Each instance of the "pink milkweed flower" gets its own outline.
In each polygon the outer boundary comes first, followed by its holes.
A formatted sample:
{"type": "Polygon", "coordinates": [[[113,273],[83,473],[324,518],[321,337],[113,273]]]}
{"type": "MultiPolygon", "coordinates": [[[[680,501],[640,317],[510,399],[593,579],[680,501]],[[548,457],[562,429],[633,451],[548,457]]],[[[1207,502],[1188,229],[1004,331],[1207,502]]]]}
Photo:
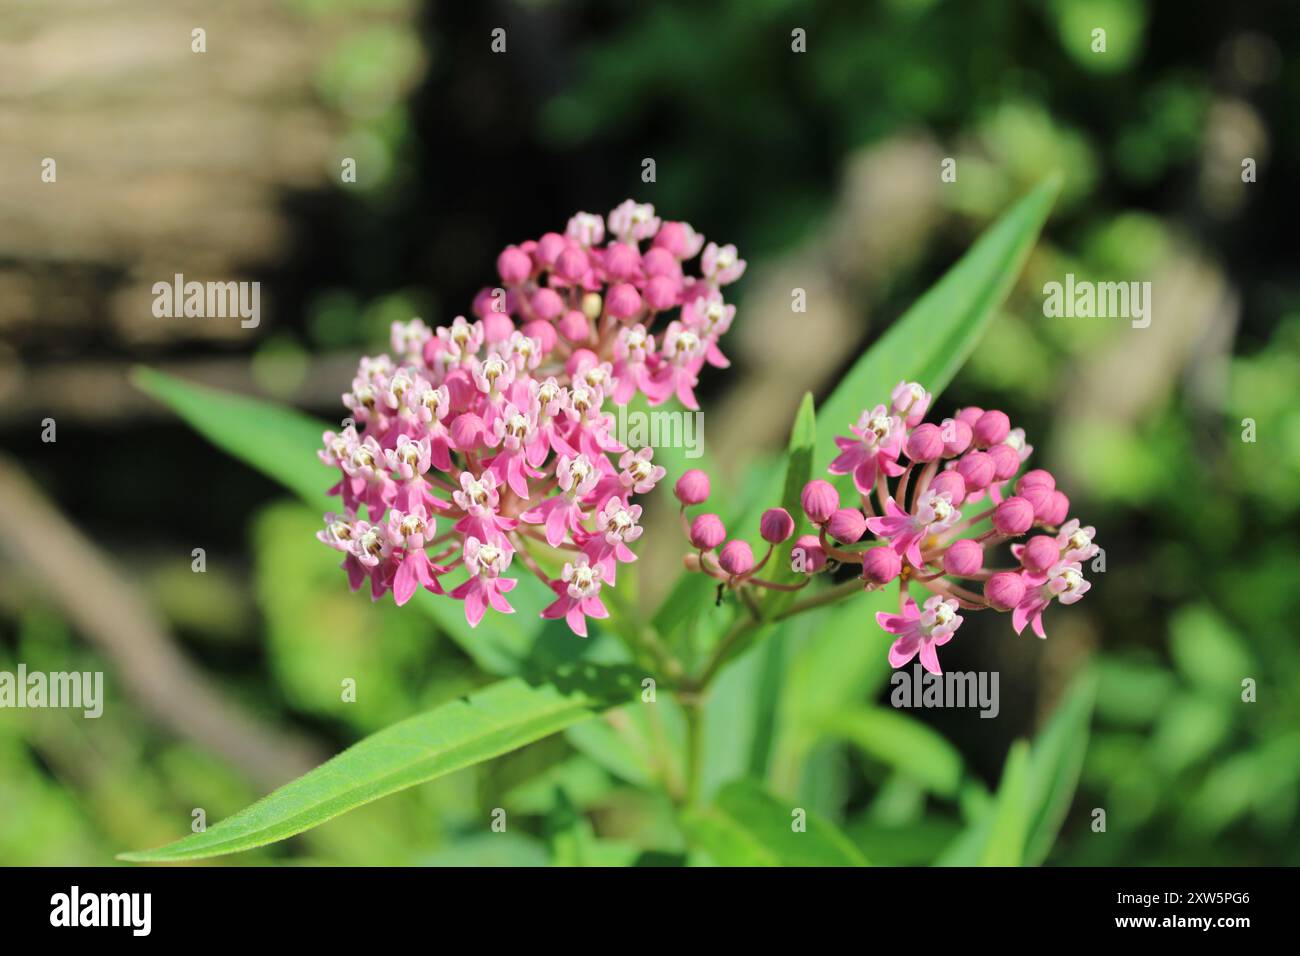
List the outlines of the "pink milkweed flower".
{"type": "Polygon", "coordinates": [[[506,357],[497,352],[492,352],[482,361],[474,360],[470,366],[475,385],[479,391],[485,393],[492,402],[501,397],[508,389],[515,379],[516,370],[514,364],[506,357]]]}
{"type": "Polygon", "coordinates": [[[407,362],[415,363],[420,361],[426,345],[435,334],[421,318],[414,318],[408,322],[394,321],[390,329],[390,342],[393,352],[407,362]]]}
{"type": "Polygon", "coordinates": [[[571,217],[567,225],[565,235],[576,242],[585,247],[595,246],[603,242],[605,233],[605,223],[602,217],[593,213],[580,212],[571,217]]]}
{"type": "Polygon", "coordinates": [[[897,636],[888,653],[889,662],[894,668],[902,667],[919,654],[922,665],[929,673],[942,674],[937,655],[937,647],[946,644],[963,621],[957,601],[934,594],[924,602],[924,610],[919,610],[914,600],[907,598],[900,616],[878,611],[876,621],[883,630],[897,636]]]}
{"type": "Polygon", "coordinates": [[[453,527],[457,533],[476,536],[483,540],[492,540],[501,532],[515,529],[517,520],[498,514],[500,499],[498,490],[499,480],[493,472],[485,470],[477,479],[468,471],[463,471],[460,476],[460,490],[452,492],[452,502],[466,514],[453,527]]]}
{"type": "Polygon", "coordinates": [[[428,516],[430,509],[444,509],[448,507],[447,502],[432,495],[429,490],[430,486],[423,476],[430,468],[432,455],[430,438],[425,437],[415,441],[406,435],[400,435],[394,448],[385,451],[386,462],[390,471],[402,479],[393,503],[409,512],[428,516]]]}
{"type": "Polygon", "coordinates": [[[564,540],[566,533],[580,533],[586,516],[580,502],[589,495],[600,479],[601,473],[584,454],[571,457],[562,457],[557,466],[557,479],[561,493],[544,500],[540,505],[521,514],[520,519],[529,524],[544,524],[547,542],[552,547],[558,547],[564,540]]]}
{"type": "Polygon", "coordinates": [[[349,458],[340,464],[346,478],[341,489],[346,510],[355,512],[360,505],[365,505],[371,518],[378,521],[384,511],[396,499],[397,487],[384,468],[385,457],[382,449],[373,437],[369,436],[355,447],[349,458]]]}
{"type": "MultiPolygon", "coordinates": [[[[537,419],[535,411],[523,411],[508,401],[505,405],[502,415],[493,423],[491,434],[485,439],[488,446],[501,448],[488,467],[492,473],[522,499],[527,500],[529,496],[528,477],[540,477],[541,473],[528,460],[528,446],[539,447],[535,444],[537,419]]],[[[545,457],[546,446],[542,446],[542,458],[545,457]]]]}
{"type": "Polygon", "coordinates": [[[696,232],[689,223],[668,221],[662,224],[653,241],[654,247],[665,249],[679,261],[691,259],[700,251],[704,244],[704,236],[696,232]]]}
{"type": "Polygon", "coordinates": [[[730,367],[730,362],[717,346],[717,340],[728,331],[734,319],[736,306],[725,303],[720,292],[711,289],[706,296],[697,297],[694,301],[683,306],[682,321],[697,332],[705,342],[704,357],[709,364],[718,368],[730,367]]]}
{"type": "Polygon", "coordinates": [[[921,545],[932,535],[944,531],[960,519],[961,513],[952,506],[950,494],[928,490],[920,497],[915,514],[908,514],[891,497],[886,500],[886,516],[869,518],[866,525],[876,536],[889,542],[894,551],[908,560],[917,570],[923,567],[921,545]]]}
{"type": "Polygon", "coordinates": [[[583,638],[587,637],[586,616],[602,620],[610,615],[599,597],[602,585],[602,572],[600,566],[591,564],[586,554],[578,554],[574,560],[564,565],[560,579],[550,583],[558,596],[555,601],[542,611],[542,617],[549,619],[563,618],[574,633],[583,638]]]}
{"type": "Polygon", "coordinates": [[[614,351],[615,361],[613,368],[616,384],[613,396],[615,403],[621,405],[626,404],[639,390],[648,394],[654,389],[653,376],[648,364],[654,353],[655,345],[653,337],[648,334],[644,325],[639,323],[621,329],[615,342],[614,351]]]}
{"type": "Polygon", "coordinates": [[[863,411],[858,423],[850,429],[857,439],[837,435],[835,441],[841,452],[831,463],[827,470],[833,475],[852,474],[855,486],[860,493],[869,495],[880,472],[889,477],[896,477],[906,471],[897,462],[904,436],[903,422],[897,417],[891,416],[884,405],[880,404],[869,412],[863,411]]]}
{"type": "Polygon", "coordinates": [[[744,273],[747,265],[746,261],[738,257],[736,246],[730,244],[719,247],[717,243],[710,242],[705,246],[701,261],[701,270],[706,280],[715,285],[726,285],[738,280],[744,273]]]}
{"type": "Polygon", "coordinates": [[[441,361],[446,365],[459,365],[465,360],[477,354],[483,344],[485,334],[481,321],[470,322],[463,316],[456,316],[450,327],[441,327],[436,330],[436,335],[443,345],[443,351],[439,353],[441,361]]]}
{"type": "Polygon", "coordinates": [[[358,535],[363,534],[370,527],[368,522],[360,521],[353,523],[333,513],[324,514],[325,528],[316,532],[317,539],[331,548],[343,554],[344,559],[340,567],[347,573],[350,589],[354,592],[358,590],[367,576],[368,568],[359,561],[354,551],[354,543],[358,535]]]}
{"type": "Polygon", "coordinates": [[[654,236],[660,227],[660,219],[654,215],[654,208],[652,204],[639,204],[629,198],[610,212],[607,219],[609,232],[623,242],[639,241],[654,236]]]}
{"type": "Polygon", "coordinates": [[[1080,527],[1079,519],[1072,519],[1060,527],[1055,543],[1062,551],[1061,560],[1067,563],[1081,563],[1094,557],[1101,550],[1093,541],[1096,529],[1092,526],[1080,527]]]}
{"type": "Polygon", "coordinates": [[[932,401],[932,395],[919,384],[900,381],[891,394],[891,412],[903,420],[906,427],[913,428],[921,423],[932,401]]]}
{"type": "Polygon", "coordinates": [[[596,533],[581,535],[583,550],[592,564],[600,567],[603,581],[614,587],[616,583],[617,562],[629,563],[636,560],[636,556],[627,545],[636,541],[645,530],[638,524],[643,508],[639,505],[625,505],[624,499],[612,496],[596,514],[596,533]]]}
{"type": "Polygon", "coordinates": [[[450,593],[451,597],[465,602],[466,619],[472,627],[477,627],[483,617],[488,606],[502,613],[514,613],[514,609],[503,595],[514,589],[518,582],[514,579],[499,576],[510,566],[513,552],[502,537],[496,542],[485,542],[472,535],[466,538],[463,551],[464,563],[470,577],[450,593]]]}
{"type": "Polygon", "coordinates": [[[666,468],[653,463],[654,448],[646,447],[639,450],[626,452],[619,460],[620,473],[619,480],[623,487],[636,494],[648,494],[666,475],[666,468]]]}
{"type": "Polygon", "coordinates": [[[698,381],[697,373],[702,363],[706,345],[699,335],[679,321],[674,321],[667,327],[662,347],[663,362],[654,383],[655,391],[649,397],[652,405],[662,403],[671,394],[675,394],[685,407],[692,411],[699,411],[699,406],[693,390],[698,381]]]}
{"type": "Polygon", "coordinates": [[[357,561],[371,581],[371,599],[377,601],[391,588],[392,575],[395,570],[392,559],[393,555],[393,545],[383,525],[358,522],[354,530],[351,550],[357,561]]]}
{"type": "Polygon", "coordinates": [[[397,606],[406,604],[421,585],[436,595],[445,593],[435,576],[446,572],[445,568],[435,565],[429,560],[425,547],[426,539],[434,534],[435,524],[432,520],[428,521],[418,514],[405,514],[394,507],[389,513],[387,529],[388,538],[391,544],[402,549],[392,581],[392,588],[397,606]]]}
{"type": "Polygon", "coordinates": [[[1023,597],[1013,611],[1012,622],[1016,633],[1020,634],[1028,622],[1039,639],[1046,637],[1041,615],[1054,598],[1064,605],[1076,603],[1092,586],[1082,575],[1081,565],[1076,562],[1061,562],[1048,572],[1046,577],[1030,575],[1026,572],[1021,575],[1027,586],[1023,597]]]}

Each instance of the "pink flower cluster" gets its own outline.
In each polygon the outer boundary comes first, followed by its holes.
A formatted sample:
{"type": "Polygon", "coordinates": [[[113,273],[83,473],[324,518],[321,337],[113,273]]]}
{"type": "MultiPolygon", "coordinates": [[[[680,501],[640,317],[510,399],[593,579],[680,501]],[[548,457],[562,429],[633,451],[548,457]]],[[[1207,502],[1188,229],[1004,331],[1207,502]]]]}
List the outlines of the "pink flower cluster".
{"type": "MultiPolygon", "coordinates": [[[[871,591],[899,581],[899,614],[878,613],[877,624],[895,638],[889,651],[890,664],[898,668],[918,656],[926,670],[941,673],[936,649],[949,641],[962,623],[961,610],[1009,611],[1017,634],[1027,626],[1044,638],[1043,613],[1054,600],[1066,606],[1079,600],[1090,588],[1082,567],[1101,550],[1093,543],[1094,529],[1068,517],[1070,504],[1049,472],[1035,468],[1017,476],[1032,449],[1003,412],[968,406],[938,424],[923,422],[932,398],[919,384],[899,382],[888,402],[864,411],[849,435],[835,439],[839,452],[828,468],[831,475],[851,475],[860,505],[842,507],[839,492],[829,480],[811,480],[801,492],[801,507],[817,532],[796,539],[791,551],[794,570],[813,575],[833,562],[860,564],[862,585],[871,591]],[[988,568],[987,551],[1008,542],[1016,566],[988,568]],[[908,592],[913,581],[931,594],[919,608],[908,592]],[[982,594],[969,589],[958,581],[982,582],[982,594]],[[990,529],[962,538],[987,519],[990,529]]],[[[685,527],[694,552],[687,555],[687,567],[717,576],[729,587],[791,588],[754,576],[770,558],[774,546],[794,536],[794,521],[780,508],[767,510],[760,522],[760,534],[771,546],[757,564],[748,543],[728,541],[721,520],[714,514],[699,515],[685,527]]],[[[705,501],[709,479],[701,472],[687,472],[675,489],[683,509],[705,501]]]]}
{"type": "Polygon", "coordinates": [[[476,627],[488,609],[513,613],[507,595],[518,583],[506,574],[517,559],[557,595],[541,616],[564,619],[576,634],[586,637],[586,619],[607,617],[601,589],[615,584],[618,564],[636,560],[629,546],[641,535],[641,508],[632,498],[649,492],[666,474],[652,459],[652,449],[627,450],[612,432],[614,420],[604,407],[625,405],[638,393],[656,405],[675,395],[688,409],[698,409],[694,391],[702,366],[729,364],[717,345],[735,315],[720,291],[745,271],[734,247],[708,243],[685,222],[661,222],[650,205],[626,201],[604,218],[583,212],[571,218],[566,230],[505,248],[496,261],[501,286],[481,290],[473,304],[474,321],[458,315],[450,325],[432,330],[419,319],[392,325],[391,356],[364,357],[344,401],[352,419],[341,432],[325,432],[321,461],[339,471],[340,514],[327,514],[319,540],[345,555],[342,566],[354,591],[368,581],[373,600],[390,592],[404,605],[420,587],[463,601],[468,622],[476,627]],[[532,550],[557,549],[567,557],[557,577],[546,573],[532,550]],[[462,565],[466,577],[448,592],[440,579],[462,565]],[[687,275],[684,264],[699,254],[700,275],[687,275]]]}

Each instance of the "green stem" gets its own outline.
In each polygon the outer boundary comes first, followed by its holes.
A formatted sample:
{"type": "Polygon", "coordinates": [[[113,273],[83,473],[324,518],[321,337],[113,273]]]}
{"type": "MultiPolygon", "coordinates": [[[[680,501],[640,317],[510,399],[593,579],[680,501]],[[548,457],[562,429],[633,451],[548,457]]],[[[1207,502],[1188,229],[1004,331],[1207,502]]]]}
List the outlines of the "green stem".
{"type": "Polygon", "coordinates": [[[854,578],[829,589],[796,602],[783,612],[775,617],[774,621],[782,621],[812,609],[836,602],[863,590],[863,581],[859,578],[854,578]]]}

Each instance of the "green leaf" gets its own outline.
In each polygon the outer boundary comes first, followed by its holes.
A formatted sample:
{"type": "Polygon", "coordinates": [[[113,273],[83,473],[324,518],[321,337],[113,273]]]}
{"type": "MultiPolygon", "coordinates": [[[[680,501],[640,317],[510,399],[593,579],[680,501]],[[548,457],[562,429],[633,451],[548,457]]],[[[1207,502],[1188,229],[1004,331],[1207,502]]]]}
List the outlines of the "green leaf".
{"type": "Polygon", "coordinates": [[[322,513],[332,506],[326,491],[337,480],[315,455],[322,446],[322,435],[329,428],[326,424],[293,409],[183,381],[152,369],[137,366],[130,376],[136,386],[174,411],[197,432],[217,447],[286,487],[322,513]]]}
{"type": "Polygon", "coordinates": [[[1177,669],[1193,684],[1223,699],[1239,703],[1242,678],[1254,675],[1255,669],[1247,646],[1226,621],[1207,605],[1195,605],[1178,610],[1170,624],[1170,652],[1177,669]]]}
{"type": "Polygon", "coordinates": [[[806,814],[806,828],[801,832],[794,830],[797,808],[781,802],[750,780],[730,783],[720,791],[713,805],[709,809],[689,811],[684,815],[683,825],[691,841],[710,856],[716,864],[727,866],[865,866],[867,862],[853,842],[831,823],[810,813],[806,814]]]}
{"type": "Polygon", "coordinates": [[[859,706],[836,714],[826,724],[827,733],[853,743],[862,752],[913,779],[941,796],[954,797],[957,793],[963,777],[963,763],[961,755],[942,735],[908,715],[884,708],[859,706]]]}
{"type": "Polygon", "coordinates": [[[1023,861],[1028,821],[1028,807],[1030,796],[1030,756],[1027,741],[1017,741],[1011,748],[991,813],[991,822],[988,841],[980,857],[979,864],[985,866],[1019,866],[1023,861]]]}
{"type": "Polygon", "coordinates": [[[589,717],[601,709],[632,698],[639,689],[639,675],[631,671],[585,664],[567,670],[548,683],[534,686],[514,677],[381,730],[244,810],[206,830],[154,850],[122,854],[119,859],[138,862],[168,862],[206,858],[250,849],[293,836],[373,800],[507,753],[589,717]]]}
{"type": "MultiPolygon", "coordinates": [[[[796,531],[789,541],[776,548],[763,576],[783,585],[799,582],[805,576],[792,569],[790,550],[798,536],[808,529],[800,502],[801,491],[813,476],[813,457],[816,438],[816,416],[812,393],[805,393],[797,412],[788,443],[784,483],[780,504],[796,521],[796,531]]],[[[788,608],[796,598],[796,592],[773,590],[765,594],[761,605],[764,617],[769,620],[788,608]]]]}
{"type": "MultiPolygon", "coordinates": [[[[1046,220],[1060,186],[1060,176],[1053,176],[1036,187],[982,234],[961,259],[863,354],[816,412],[822,424],[814,441],[813,471],[825,467],[838,452],[833,439],[855,421],[863,408],[885,400],[899,380],[917,381],[937,398],[960,368],[1011,289],[1046,220]]],[[[654,621],[661,634],[697,617],[696,625],[716,637],[730,616],[704,613],[713,588],[703,575],[689,575],[681,579],[655,614],[654,621]]],[[[749,507],[732,509],[728,528],[751,528],[759,512],[781,498],[783,478],[773,471],[762,482],[749,507]]],[[[849,475],[840,479],[841,488],[849,489],[849,475]]]]}
{"type": "Polygon", "coordinates": [[[918,382],[937,398],[972,352],[987,325],[1011,289],[1046,220],[1060,186],[1060,176],[1053,176],[1036,187],[989,228],[936,285],[915,302],[852,367],[818,411],[824,426],[816,442],[818,463],[828,462],[838,453],[833,439],[857,419],[862,409],[887,400],[891,390],[901,380],[918,382]]]}
{"type": "Polygon", "coordinates": [[[1090,722],[1099,683],[1095,674],[1086,672],[1074,681],[1048,723],[1034,740],[1031,752],[1030,787],[1030,805],[1034,808],[1025,848],[1025,863],[1038,866],[1046,859],[1072,802],[1087,751],[1090,722]]]}

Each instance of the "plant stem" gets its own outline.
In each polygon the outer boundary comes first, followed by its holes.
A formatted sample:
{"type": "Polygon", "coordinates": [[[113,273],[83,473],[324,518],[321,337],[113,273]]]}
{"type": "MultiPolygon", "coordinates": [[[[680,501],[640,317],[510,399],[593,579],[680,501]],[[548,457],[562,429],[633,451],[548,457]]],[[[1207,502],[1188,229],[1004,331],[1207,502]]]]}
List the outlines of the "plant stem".
{"type": "Polygon", "coordinates": [[[699,798],[703,752],[702,702],[699,698],[692,694],[681,696],[687,727],[686,781],[684,799],[686,806],[696,805],[699,798]]]}
{"type": "Polygon", "coordinates": [[[772,620],[779,622],[809,610],[835,602],[863,590],[863,584],[860,578],[854,578],[820,593],[796,602],[772,620]]]}

